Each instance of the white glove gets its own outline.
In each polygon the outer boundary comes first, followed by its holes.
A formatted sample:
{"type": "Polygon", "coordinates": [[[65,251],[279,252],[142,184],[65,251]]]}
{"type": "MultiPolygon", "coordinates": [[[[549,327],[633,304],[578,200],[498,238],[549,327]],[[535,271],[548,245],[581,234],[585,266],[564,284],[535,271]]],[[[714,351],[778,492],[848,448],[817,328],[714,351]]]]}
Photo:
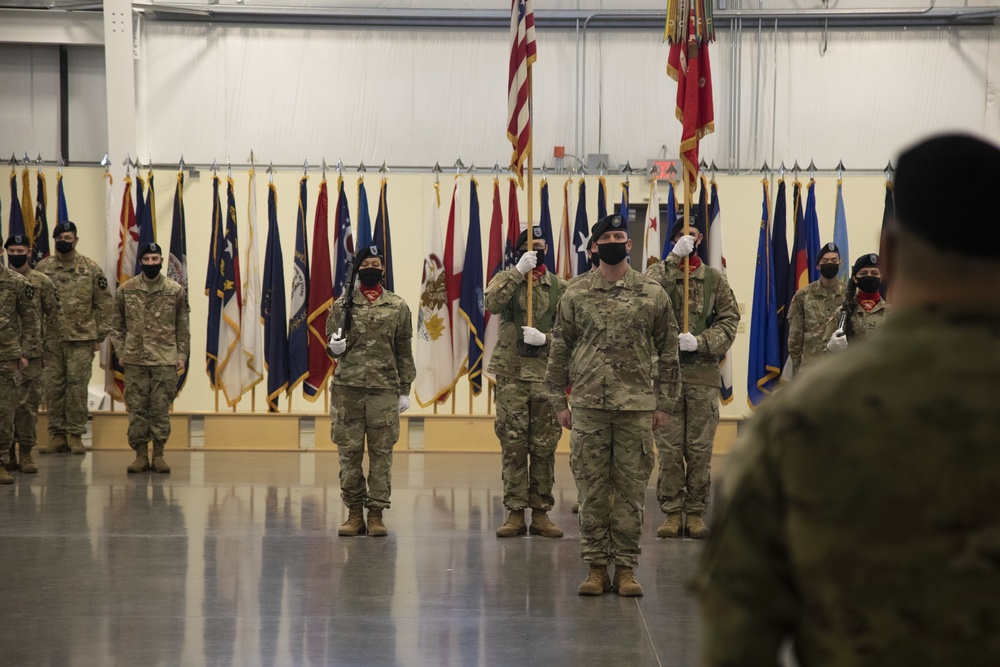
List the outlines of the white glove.
{"type": "Polygon", "coordinates": [[[676,254],[678,257],[682,258],[690,255],[694,248],[695,238],[689,235],[684,235],[677,241],[671,251],[672,254],[676,254]]]}
{"type": "Polygon", "coordinates": [[[338,338],[334,333],[329,340],[329,347],[332,352],[337,355],[343,354],[346,349],[346,339],[338,338]]]}
{"type": "Polygon", "coordinates": [[[406,411],[410,408],[410,401],[408,395],[400,395],[398,398],[398,413],[402,413],[406,411]]]}
{"type": "Polygon", "coordinates": [[[826,347],[828,351],[835,352],[844,350],[848,348],[848,342],[843,329],[837,329],[829,341],[826,347]]]}
{"type": "Polygon", "coordinates": [[[522,326],[523,336],[524,342],[530,345],[537,346],[543,346],[546,342],[546,335],[535,328],[526,326],[522,326]]]}
{"type": "Polygon", "coordinates": [[[537,266],[538,260],[537,252],[529,251],[524,253],[518,261],[516,265],[517,270],[522,274],[526,274],[537,266]]]}
{"type": "Polygon", "coordinates": [[[688,332],[679,334],[679,347],[681,351],[688,352],[697,352],[698,348],[698,340],[694,335],[688,332]]]}

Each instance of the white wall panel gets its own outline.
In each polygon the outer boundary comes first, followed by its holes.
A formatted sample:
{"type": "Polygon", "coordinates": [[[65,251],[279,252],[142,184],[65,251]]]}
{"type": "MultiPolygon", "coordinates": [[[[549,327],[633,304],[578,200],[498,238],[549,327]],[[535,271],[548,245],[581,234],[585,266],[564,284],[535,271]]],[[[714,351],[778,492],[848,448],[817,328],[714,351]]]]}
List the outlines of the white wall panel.
{"type": "Polygon", "coordinates": [[[104,50],[99,47],[70,47],[67,58],[69,91],[69,157],[74,161],[84,161],[89,162],[100,161],[108,149],[107,104],[104,50]]]}
{"type": "Polygon", "coordinates": [[[44,158],[51,159],[59,153],[59,110],[58,106],[59,72],[58,49],[53,47],[9,45],[0,45],[0,155],[5,163],[13,152],[19,160],[26,151],[33,160],[40,152],[44,158]]]}

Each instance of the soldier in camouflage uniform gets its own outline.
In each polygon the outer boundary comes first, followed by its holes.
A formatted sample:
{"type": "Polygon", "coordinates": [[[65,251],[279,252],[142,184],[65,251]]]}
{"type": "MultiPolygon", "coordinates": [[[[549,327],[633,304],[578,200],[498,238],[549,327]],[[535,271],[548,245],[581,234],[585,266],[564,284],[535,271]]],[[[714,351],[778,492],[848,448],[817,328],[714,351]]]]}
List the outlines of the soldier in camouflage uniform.
{"type": "MultiPolygon", "coordinates": [[[[596,271],[600,263],[598,252],[596,246],[596,241],[591,237],[587,244],[586,256],[590,265],[590,270],[586,273],[580,274],[572,278],[568,284],[572,284],[586,275],[591,272],[596,271]]],[[[571,508],[571,513],[578,514],[581,502],[581,496],[578,488],[577,500],[571,508]]]]}
{"type": "Polygon", "coordinates": [[[833,314],[827,323],[824,336],[827,351],[835,352],[847,349],[849,341],[860,342],[866,340],[874,330],[883,324],[891,309],[880,295],[881,279],[881,271],[878,265],[879,258],[877,254],[871,253],[859,257],[852,270],[852,283],[856,288],[856,294],[849,308],[850,312],[849,317],[841,324],[844,319],[844,304],[833,314]]]}
{"type": "Polygon", "coordinates": [[[20,451],[20,462],[15,454],[15,447],[11,445],[7,469],[11,471],[18,470],[25,473],[38,473],[38,468],[31,455],[32,448],[37,444],[36,427],[43,386],[43,369],[50,364],[58,349],[63,328],[58,301],[53,283],[47,276],[31,268],[29,260],[31,252],[28,237],[18,234],[9,237],[4,246],[8,255],[8,263],[12,270],[26,278],[34,288],[34,297],[40,328],[39,344],[33,348],[24,347],[23,354],[28,362],[21,375],[20,396],[14,419],[15,438],[20,451]]]}
{"type": "Polygon", "coordinates": [[[593,228],[601,261],[600,266],[568,287],[560,300],[545,377],[550,399],[564,428],[571,428],[571,465],[581,496],[581,555],[591,570],[577,591],[582,595],[600,595],[612,589],[624,596],[642,596],[643,590],[633,575],[640,551],[645,491],[654,460],[653,431],[663,426],[679,395],[680,385],[677,350],[677,327],[666,292],[652,280],[630,268],[626,258],[631,245],[625,220],[618,214],[602,218],[593,228]],[[615,564],[614,584],[609,578],[607,566],[615,564]],[[573,412],[568,409],[566,389],[571,386],[569,401],[573,412]]]}
{"type": "MultiPolygon", "coordinates": [[[[660,468],[657,483],[657,499],[666,518],[656,532],[659,538],[674,538],[682,534],[682,511],[686,517],[686,533],[694,538],[706,538],[709,532],[704,520],[710,496],[712,448],[719,420],[720,362],[733,343],[740,318],[740,313],[733,293],[724,274],[719,269],[705,265],[695,253],[689,260],[689,313],[690,331],[679,334],[682,394],[665,428],[656,434],[660,468]]],[[[677,321],[683,321],[683,259],[697,248],[704,236],[692,226],[687,236],[683,235],[683,221],[678,221],[671,231],[674,247],[665,260],[650,267],[646,274],[668,291],[677,321]]]]}
{"type": "Polygon", "coordinates": [[[66,220],[53,229],[56,253],[38,263],[37,270],[49,277],[55,286],[61,307],[64,328],[61,344],[46,372],[47,378],[46,403],[50,441],[37,450],[43,454],[71,451],[81,455],[86,453],[82,440],[88,417],[88,385],[91,377],[94,355],[111,329],[113,305],[107,282],[100,265],[75,251],[78,241],[76,224],[66,220]]]}
{"type": "Polygon", "coordinates": [[[828,243],[821,249],[817,265],[821,274],[820,278],[797,291],[790,304],[788,320],[789,324],[788,349],[794,373],[798,374],[811,363],[821,358],[825,351],[829,336],[825,336],[827,324],[833,315],[843,304],[846,291],[845,282],[838,279],[841,264],[840,251],[834,243],[828,243]]]}
{"type": "Polygon", "coordinates": [[[158,473],[170,473],[170,468],[164,459],[164,448],[170,434],[169,408],[177,392],[178,373],[183,369],[190,351],[189,303],[184,288],[176,282],[162,275],[163,255],[161,247],[155,243],[146,243],[139,250],[142,273],[121,284],[115,295],[115,319],[111,337],[112,345],[125,371],[125,398],[129,417],[128,440],[137,457],[127,468],[127,473],[141,473],[151,469],[158,473]],[[153,446],[152,466],[148,457],[148,445],[151,439],[153,446]]]}
{"type": "Polygon", "coordinates": [[[501,319],[498,341],[488,369],[496,378],[496,408],[495,431],[501,443],[503,459],[504,506],[509,512],[508,520],[496,531],[497,537],[512,537],[526,532],[552,538],[562,537],[563,533],[547,516],[554,504],[553,494],[555,452],[561,433],[552,405],[546,398],[543,381],[550,347],[548,337],[555,317],[559,296],[565,288],[565,282],[547,270],[543,261],[547,246],[541,236],[541,228],[534,228],[533,251],[527,251],[527,232],[522,232],[518,240],[518,248],[522,253],[515,267],[498,273],[486,288],[485,308],[501,319]],[[527,290],[530,282],[533,298],[533,327],[526,326],[527,290]],[[532,510],[530,529],[524,522],[524,511],[527,506],[532,510]]]}
{"type": "Polygon", "coordinates": [[[41,347],[41,335],[37,310],[35,289],[27,279],[4,266],[0,266],[0,484],[10,484],[14,481],[6,469],[14,439],[14,421],[16,409],[20,401],[22,374],[28,365],[27,355],[41,347]]]}
{"type": "Polygon", "coordinates": [[[372,536],[385,536],[388,532],[383,520],[383,511],[390,507],[392,451],[400,432],[399,415],[409,408],[409,393],[416,374],[412,350],[412,329],[410,309],[402,299],[382,286],[384,264],[378,247],[372,246],[359,250],[354,259],[360,284],[335,302],[328,317],[326,329],[330,351],[338,363],[330,385],[331,440],[338,446],[342,498],[350,514],[337,533],[343,537],[367,533],[372,536]],[[346,299],[352,299],[350,329],[343,330],[346,299]],[[366,481],[362,465],[366,439],[369,458],[369,473],[366,481]],[[366,527],[363,507],[369,508],[366,527]]]}
{"type": "Polygon", "coordinates": [[[936,137],[907,151],[898,159],[894,190],[896,218],[883,236],[882,264],[892,278],[894,315],[864,344],[819,361],[802,379],[761,406],[733,453],[721,481],[716,528],[706,548],[695,583],[703,618],[702,666],[776,665],[782,646],[790,644],[799,664],[873,666],[1000,665],[1000,524],[998,442],[1000,419],[995,389],[1000,385],[1000,166],[1000,148],[969,136],[936,137]],[[948,197],[940,194],[940,165],[975,165],[949,184],[948,197]],[[942,228],[942,221],[961,221],[960,232],[942,228]],[[939,267],[956,267],[943,281],[939,267]]]}

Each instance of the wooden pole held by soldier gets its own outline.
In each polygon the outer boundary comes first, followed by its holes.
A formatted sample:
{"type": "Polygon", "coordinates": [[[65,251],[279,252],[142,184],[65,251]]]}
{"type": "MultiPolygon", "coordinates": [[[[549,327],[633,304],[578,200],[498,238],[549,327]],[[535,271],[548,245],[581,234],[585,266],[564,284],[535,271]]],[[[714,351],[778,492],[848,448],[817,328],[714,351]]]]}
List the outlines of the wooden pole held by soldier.
{"type": "MultiPolygon", "coordinates": [[[[683,262],[683,317],[682,330],[685,334],[689,332],[689,280],[690,254],[684,257],[683,262]]],[[[691,200],[693,196],[690,181],[686,172],[683,175],[685,187],[685,198],[683,234],[685,236],[689,234],[691,200]]]]}
{"type": "MultiPolygon", "coordinates": [[[[532,128],[533,120],[532,81],[532,66],[529,61],[527,68],[528,112],[528,119],[527,172],[527,252],[531,252],[533,248],[533,136],[532,128]]],[[[526,322],[528,327],[533,327],[533,300],[532,296],[533,290],[534,272],[529,270],[527,276],[528,287],[526,301],[526,322]]]]}

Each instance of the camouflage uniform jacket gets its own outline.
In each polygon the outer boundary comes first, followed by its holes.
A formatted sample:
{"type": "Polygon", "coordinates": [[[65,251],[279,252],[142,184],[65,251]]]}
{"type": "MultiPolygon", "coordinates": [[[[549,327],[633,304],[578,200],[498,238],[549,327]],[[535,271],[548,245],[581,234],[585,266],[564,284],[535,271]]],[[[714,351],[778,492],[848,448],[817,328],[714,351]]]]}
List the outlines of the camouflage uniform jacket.
{"type": "MultiPolygon", "coordinates": [[[[386,289],[372,303],[356,288],[353,297],[352,325],[347,337],[347,348],[342,355],[333,355],[338,362],[331,384],[346,386],[397,391],[401,395],[408,395],[416,374],[412,348],[412,326],[410,309],[401,297],[386,289]]],[[[327,320],[326,331],[328,339],[341,324],[344,301],[343,296],[334,303],[327,320]]]]}
{"type": "Polygon", "coordinates": [[[53,255],[38,263],[36,269],[49,277],[53,282],[60,302],[64,327],[63,340],[68,342],[101,341],[111,332],[113,317],[113,302],[103,270],[92,260],[76,252],[72,260],[64,261],[53,255]]]}
{"type": "Polygon", "coordinates": [[[598,270],[582,276],[567,288],[560,300],[554,328],[545,379],[551,404],[559,412],[567,407],[566,388],[572,387],[570,403],[573,407],[608,410],[667,411],[673,408],[680,395],[677,326],[667,294],[651,279],[629,268],[623,278],[614,283],[607,282],[598,270]]]}
{"type": "Polygon", "coordinates": [[[23,276],[32,284],[34,291],[34,296],[41,333],[38,346],[25,349],[24,357],[30,359],[43,358],[50,361],[58,350],[63,329],[61,314],[61,309],[53,283],[47,276],[36,270],[29,268],[23,276]]]}
{"type": "MultiPolygon", "coordinates": [[[[698,349],[693,362],[680,364],[682,381],[687,384],[709,386],[718,386],[720,381],[719,363],[733,343],[741,316],[733,293],[726,278],[719,270],[702,263],[689,277],[689,326],[693,328],[700,319],[706,306],[705,285],[707,274],[711,272],[712,293],[708,300],[708,312],[715,315],[708,318],[708,325],[702,333],[694,332],[698,341],[698,349]]],[[[674,316],[678,323],[683,323],[683,270],[682,259],[671,253],[666,260],[655,264],[647,270],[647,275],[661,285],[670,297],[673,307],[674,316]]]]}
{"type": "Polygon", "coordinates": [[[788,349],[795,373],[799,371],[810,363],[818,359],[825,352],[829,336],[823,337],[831,316],[842,306],[846,292],[846,283],[838,280],[833,288],[824,287],[818,279],[797,291],[791,302],[788,316],[789,326],[788,349]]]}
{"type": "Polygon", "coordinates": [[[0,266],[0,361],[7,361],[25,358],[30,351],[40,349],[41,345],[41,335],[37,308],[35,302],[37,295],[31,283],[19,274],[4,266],[0,266]]]}
{"type": "Polygon", "coordinates": [[[535,382],[543,382],[551,343],[549,330],[541,328],[541,321],[550,307],[552,295],[560,285],[565,290],[565,281],[547,271],[533,283],[533,325],[547,336],[546,344],[542,347],[538,357],[521,357],[517,345],[522,333],[515,322],[514,314],[527,312],[527,287],[520,290],[516,288],[526,285],[526,278],[515,267],[498,273],[490,282],[484,296],[485,307],[493,316],[501,318],[498,341],[492,356],[488,371],[496,376],[535,382]],[[520,293],[519,303],[514,303],[515,296],[520,293]]]}
{"type": "Polygon", "coordinates": [[[929,307],[896,312],[865,344],[819,361],[797,383],[795,390],[778,393],[758,410],[722,476],[716,520],[694,584],[702,603],[704,666],[775,665],[779,645],[792,636],[800,665],[1000,665],[1000,540],[998,440],[1000,421],[995,388],[1000,385],[1000,308],[988,312],[929,307]]]}
{"type": "MultiPolygon", "coordinates": [[[[870,337],[873,331],[882,325],[891,311],[891,307],[886,303],[884,299],[880,299],[871,312],[867,312],[860,304],[856,306],[852,315],[853,333],[848,338],[848,342],[863,341],[870,337]]],[[[828,321],[822,338],[828,342],[836,330],[841,316],[842,308],[838,308],[828,321]]]]}
{"type": "Polygon", "coordinates": [[[112,344],[122,363],[145,366],[173,366],[180,360],[187,360],[190,350],[189,306],[186,293],[180,284],[161,275],[151,282],[141,274],[128,280],[119,287],[115,295],[115,323],[111,335],[112,344]]]}

